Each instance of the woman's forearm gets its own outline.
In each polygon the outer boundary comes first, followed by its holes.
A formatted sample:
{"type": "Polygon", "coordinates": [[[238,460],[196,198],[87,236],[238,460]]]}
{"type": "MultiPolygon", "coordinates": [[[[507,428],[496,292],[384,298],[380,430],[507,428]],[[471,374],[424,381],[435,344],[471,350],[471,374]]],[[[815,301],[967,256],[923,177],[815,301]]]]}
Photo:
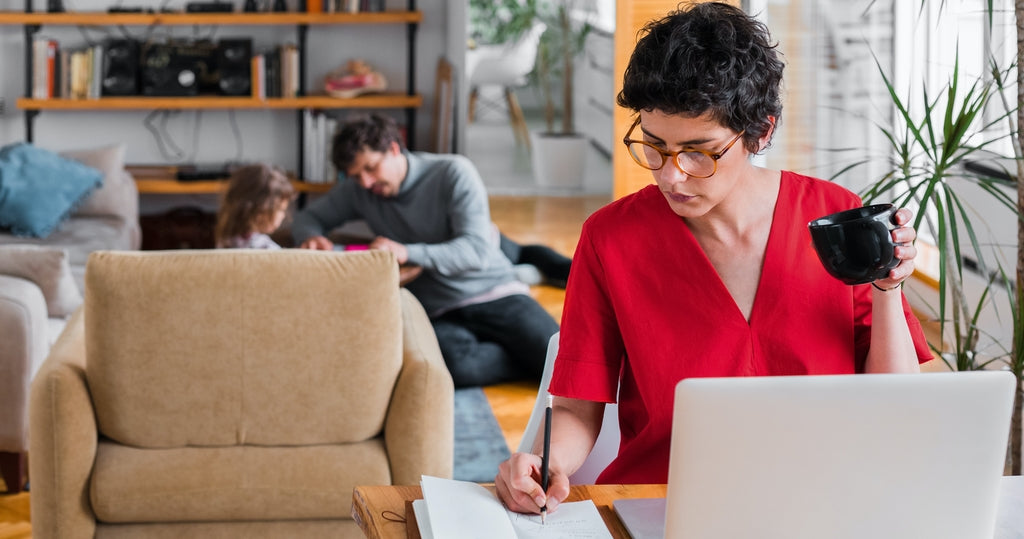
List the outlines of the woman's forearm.
{"type": "Polygon", "coordinates": [[[902,295],[900,290],[881,291],[873,288],[871,335],[870,346],[865,365],[865,373],[919,372],[920,369],[914,345],[903,309],[902,295]]]}
{"type": "MultiPolygon", "coordinates": [[[[605,403],[555,397],[552,412],[552,420],[550,454],[550,465],[560,470],[568,476],[577,470],[583,464],[593,447],[601,428],[605,403]]],[[[543,450],[543,435],[538,435],[535,440],[532,451],[535,455],[541,455],[543,450]]],[[[543,432],[544,426],[542,422],[538,432],[543,432]]]]}

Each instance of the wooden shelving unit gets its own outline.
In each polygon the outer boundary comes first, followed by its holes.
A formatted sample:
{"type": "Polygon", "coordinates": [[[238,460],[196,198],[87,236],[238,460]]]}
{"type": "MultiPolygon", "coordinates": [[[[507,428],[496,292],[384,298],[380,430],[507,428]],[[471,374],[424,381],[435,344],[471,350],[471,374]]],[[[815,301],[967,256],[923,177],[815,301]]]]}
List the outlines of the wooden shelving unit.
{"type": "MultiPolygon", "coordinates": [[[[303,170],[304,133],[302,127],[302,109],[402,109],[406,112],[407,141],[410,148],[415,148],[415,112],[422,106],[423,98],[416,93],[415,78],[416,53],[415,36],[423,15],[416,7],[416,0],[407,0],[407,10],[397,11],[348,13],[266,12],[196,13],[129,13],[83,12],[43,13],[32,11],[32,0],[25,0],[24,12],[0,11],[0,25],[22,25],[25,30],[25,96],[16,100],[16,106],[25,113],[26,140],[33,141],[33,123],[36,116],[45,111],[164,110],[221,109],[289,109],[298,111],[298,171],[303,170]],[[32,99],[32,40],[42,26],[192,26],[196,25],[255,26],[296,26],[299,52],[299,97],[264,99],[207,95],[175,97],[132,96],[128,97],[103,97],[96,99],[32,99]],[[398,24],[407,26],[407,91],[371,94],[345,99],[322,95],[306,95],[306,44],[309,27],[333,25],[375,25],[398,24]]],[[[215,182],[181,182],[166,179],[140,179],[140,191],[152,193],[194,193],[219,192],[220,186],[215,182]]],[[[297,182],[300,192],[318,192],[330,184],[309,184],[297,182]]]]}
{"type": "Polygon", "coordinates": [[[0,11],[0,25],[61,25],[65,26],[84,25],[104,26],[197,25],[229,25],[236,26],[253,25],[347,25],[370,24],[417,24],[422,22],[422,13],[417,11],[393,11],[368,13],[304,13],[298,12],[276,13],[125,13],[85,12],[47,13],[0,11]]]}
{"type": "Polygon", "coordinates": [[[418,108],[422,103],[422,96],[396,93],[385,93],[343,99],[322,95],[305,96],[292,98],[275,98],[259,99],[244,97],[196,96],[198,97],[147,97],[143,96],[121,97],[107,97],[96,99],[44,99],[18,98],[15,103],[20,110],[138,110],[163,109],[181,110],[202,109],[260,109],[264,108],[287,109],[319,108],[324,109],[349,108],[418,108]]]}

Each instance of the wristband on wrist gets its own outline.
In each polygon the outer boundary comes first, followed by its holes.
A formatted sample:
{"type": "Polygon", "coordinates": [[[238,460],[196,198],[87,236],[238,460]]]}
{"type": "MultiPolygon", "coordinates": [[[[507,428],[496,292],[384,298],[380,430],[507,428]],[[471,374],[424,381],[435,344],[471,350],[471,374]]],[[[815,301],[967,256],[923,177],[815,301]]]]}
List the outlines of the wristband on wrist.
{"type": "Polygon", "coordinates": [[[893,287],[888,289],[879,287],[875,282],[871,282],[872,286],[877,289],[883,292],[886,292],[896,290],[902,287],[903,281],[900,281],[898,284],[893,287]]]}

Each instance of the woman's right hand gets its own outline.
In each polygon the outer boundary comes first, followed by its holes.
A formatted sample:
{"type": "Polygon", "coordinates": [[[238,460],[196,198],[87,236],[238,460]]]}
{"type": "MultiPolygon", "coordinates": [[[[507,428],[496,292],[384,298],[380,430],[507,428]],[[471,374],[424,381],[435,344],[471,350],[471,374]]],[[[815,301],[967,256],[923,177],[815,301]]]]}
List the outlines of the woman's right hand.
{"type": "Polygon", "coordinates": [[[521,513],[539,513],[541,508],[546,505],[548,513],[552,513],[569,494],[569,478],[553,463],[549,463],[549,481],[547,493],[541,489],[541,457],[527,453],[516,453],[500,464],[495,483],[497,493],[502,502],[511,510],[521,513]]]}

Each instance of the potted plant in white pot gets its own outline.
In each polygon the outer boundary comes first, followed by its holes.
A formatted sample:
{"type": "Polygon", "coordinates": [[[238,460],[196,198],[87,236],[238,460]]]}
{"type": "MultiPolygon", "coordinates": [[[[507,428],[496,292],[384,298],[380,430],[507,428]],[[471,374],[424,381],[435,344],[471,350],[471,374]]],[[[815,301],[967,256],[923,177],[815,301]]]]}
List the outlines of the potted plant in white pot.
{"type": "MultiPolygon", "coordinates": [[[[1024,213],[1024,164],[1020,158],[1023,139],[1018,127],[1024,119],[1020,106],[1011,106],[1003,92],[1005,71],[993,59],[988,73],[971,77],[964,74],[957,57],[948,83],[933,98],[925,87],[923,110],[913,110],[879,66],[896,115],[891,126],[880,126],[890,145],[888,170],[862,193],[866,203],[883,200],[917,208],[915,228],[932,233],[938,255],[938,305],[935,315],[940,327],[940,343],[935,353],[953,370],[973,370],[998,367],[1009,369],[1018,378],[1007,458],[1009,473],[1021,475],[1021,390],[1024,377],[1024,322],[1020,309],[1024,278],[1024,230],[1021,218],[1024,213]],[[1017,261],[1000,260],[993,249],[979,241],[976,232],[993,212],[1008,210],[1018,224],[1017,261]],[[998,139],[982,135],[1001,123],[1009,124],[1008,134],[1014,154],[1012,172],[965,167],[970,160],[991,161],[994,155],[987,151],[998,139]],[[992,309],[1013,327],[1010,343],[988,337],[978,318],[983,309],[992,309]],[[970,291],[965,286],[967,272],[976,272],[985,283],[983,289],[970,291]],[[974,207],[963,198],[968,189],[984,194],[984,208],[974,207]],[[1003,112],[991,120],[983,120],[983,111],[995,109],[1000,102],[1003,112]]],[[[1016,7],[1017,21],[1024,21],[1024,4],[1016,7]]],[[[1024,43],[1018,43],[1018,60],[1024,60],[1024,43]]],[[[1019,89],[1024,89],[1024,82],[1018,69],[1019,89]]],[[[856,169],[856,164],[840,173],[856,169]]]]}
{"type": "Polygon", "coordinates": [[[532,162],[535,179],[540,186],[566,188],[579,188],[583,181],[583,165],[587,143],[585,138],[575,131],[573,99],[574,95],[574,67],[591,27],[586,21],[576,16],[574,0],[542,0],[538,3],[537,15],[547,26],[540,43],[534,74],[543,102],[545,122],[545,130],[541,132],[531,132],[532,162]]]}
{"type": "Polygon", "coordinates": [[[538,0],[469,0],[469,11],[470,39],[476,44],[504,44],[515,40],[531,28],[539,16],[538,9],[538,0]]]}

